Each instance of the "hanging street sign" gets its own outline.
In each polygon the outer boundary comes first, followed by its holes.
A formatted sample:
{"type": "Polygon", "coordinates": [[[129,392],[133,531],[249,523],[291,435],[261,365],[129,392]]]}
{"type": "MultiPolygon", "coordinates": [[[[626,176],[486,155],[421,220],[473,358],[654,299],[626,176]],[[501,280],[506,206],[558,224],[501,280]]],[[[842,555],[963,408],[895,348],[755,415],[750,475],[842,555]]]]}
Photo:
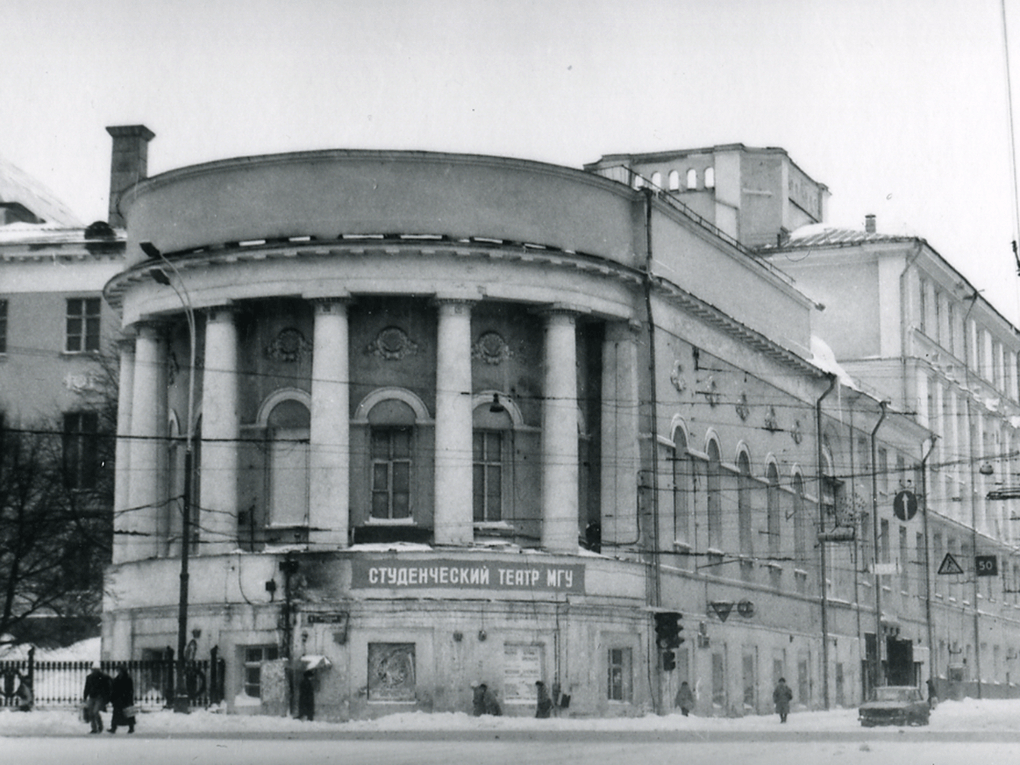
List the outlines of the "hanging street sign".
{"type": "Polygon", "coordinates": [[[962,568],[951,553],[947,553],[944,558],[936,574],[945,575],[954,575],[963,574],[964,572],[962,568]]]}
{"type": "Polygon", "coordinates": [[[710,604],[715,612],[722,622],[725,622],[732,610],[734,605],[733,601],[712,601],[710,604]]]}
{"type": "Polygon", "coordinates": [[[901,521],[909,521],[917,514],[917,499],[915,494],[909,490],[901,490],[895,496],[893,506],[894,515],[901,521]]]}
{"type": "Polygon", "coordinates": [[[975,568],[977,576],[998,576],[997,557],[994,555],[979,555],[975,557],[975,568]]]}

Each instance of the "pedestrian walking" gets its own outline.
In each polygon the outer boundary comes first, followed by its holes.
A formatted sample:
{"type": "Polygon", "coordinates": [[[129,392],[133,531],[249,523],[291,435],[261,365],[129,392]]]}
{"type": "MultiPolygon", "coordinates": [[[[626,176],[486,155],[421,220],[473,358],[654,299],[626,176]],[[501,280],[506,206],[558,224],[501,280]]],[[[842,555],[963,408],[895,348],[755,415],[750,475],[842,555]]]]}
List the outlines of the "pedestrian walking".
{"type": "Polygon", "coordinates": [[[695,699],[694,694],[686,680],[681,683],[675,698],[675,706],[680,708],[683,716],[689,716],[689,712],[695,707],[695,699]]]}
{"type": "Polygon", "coordinates": [[[483,710],[485,715],[501,716],[503,711],[494,691],[483,684],[484,689],[483,700],[483,710]]]}
{"type": "Polygon", "coordinates": [[[34,697],[31,680],[27,677],[23,675],[19,671],[17,674],[19,684],[15,693],[17,705],[17,711],[31,711],[34,701],[34,697]]]}
{"type": "Polygon", "coordinates": [[[298,705],[298,719],[303,719],[309,721],[313,721],[314,717],[314,685],[313,681],[314,673],[312,670],[305,670],[302,678],[299,684],[298,705]]]}
{"type": "Polygon", "coordinates": [[[793,696],[792,691],[786,683],[784,678],[780,677],[773,693],[773,699],[776,711],[779,714],[781,723],[787,722],[787,717],[789,713],[791,700],[793,696]]]}
{"type": "Polygon", "coordinates": [[[936,689],[933,679],[929,678],[926,681],[928,696],[928,701],[929,709],[932,710],[936,707],[938,701],[936,689]]]}
{"type": "Polygon", "coordinates": [[[544,682],[540,680],[535,683],[537,694],[536,718],[550,718],[553,705],[551,698],[544,682]]]}
{"type": "Polygon", "coordinates": [[[127,725],[129,734],[134,733],[136,721],[135,717],[133,681],[124,665],[120,665],[116,674],[111,683],[110,702],[112,706],[112,714],[110,726],[108,732],[114,734],[119,726],[127,725]]]}
{"type": "Polygon", "coordinates": [[[91,725],[91,733],[101,733],[105,729],[100,713],[105,710],[112,691],[112,681],[109,675],[102,671],[100,664],[97,660],[92,664],[90,672],[86,679],[83,694],[85,721],[91,725]]]}

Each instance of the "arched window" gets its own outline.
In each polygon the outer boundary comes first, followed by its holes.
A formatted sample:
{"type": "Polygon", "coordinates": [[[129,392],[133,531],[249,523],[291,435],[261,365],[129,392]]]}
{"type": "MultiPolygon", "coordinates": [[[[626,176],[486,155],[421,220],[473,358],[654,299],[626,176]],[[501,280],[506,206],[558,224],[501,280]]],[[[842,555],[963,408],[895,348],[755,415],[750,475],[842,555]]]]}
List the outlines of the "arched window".
{"type": "Polygon", "coordinates": [[[687,451],[687,443],[684,431],[678,428],[674,432],[673,438],[674,446],[672,468],[673,508],[673,520],[674,540],[676,544],[686,545],[689,540],[689,533],[692,480],[691,461],[687,451]]]}
{"type": "Polygon", "coordinates": [[[369,437],[371,488],[371,518],[377,520],[408,520],[412,518],[413,498],[413,485],[412,480],[414,463],[415,413],[407,403],[396,399],[386,399],[375,405],[368,414],[370,429],[369,437]]]}
{"type": "Polygon", "coordinates": [[[651,177],[651,185],[656,189],[661,189],[662,185],[662,177],[661,172],[655,171],[651,177]]]}
{"type": "Polygon", "coordinates": [[[670,171],[668,178],[668,187],[670,191],[678,191],[680,188],[680,175],[678,171],[674,169],[670,171]]]}
{"type": "Polygon", "coordinates": [[[741,555],[753,555],[752,517],[751,506],[751,494],[753,487],[749,457],[746,451],[742,451],[738,458],[738,511],[739,547],[741,555]]]}
{"type": "Polygon", "coordinates": [[[309,473],[309,443],[310,417],[308,408],[302,402],[292,399],[285,399],[274,406],[267,417],[267,474],[268,522],[270,526],[283,527],[306,525],[308,521],[309,473]]]}
{"type": "Polygon", "coordinates": [[[687,171],[686,181],[687,189],[692,190],[697,189],[697,173],[696,169],[692,168],[687,171]]]}
{"type": "MultiPolygon", "coordinates": [[[[795,568],[801,571],[806,570],[808,563],[808,533],[809,525],[806,515],[807,511],[804,494],[804,485],[801,473],[797,471],[793,477],[793,508],[794,532],[795,568]]],[[[797,588],[799,593],[804,594],[806,590],[806,575],[795,571],[797,579],[797,588]]]]}
{"type": "Polygon", "coordinates": [[[510,414],[503,402],[493,399],[494,403],[485,402],[475,407],[473,415],[473,518],[475,523],[486,523],[499,522],[514,515],[508,509],[514,492],[509,489],[512,485],[511,467],[513,450],[512,435],[513,422],[510,414]]]}
{"type": "Polygon", "coordinates": [[[719,447],[716,441],[712,440],[708,446],[708,459],[706,467],[706,491],[707,509],[708,543],[709,548],[722,551],[721,477],[721,461],[719,447]]]}
{"type": "Polygon", "coordinates": [[[714,167],[709,167],[705,169],[704,178],[705,188],[709,189],[714,188],[715,184],[714,173],[714,167]]]}
{"type": "Polygon", "coordinates": [[[779,557],[781,548],[781,497],[778,468],[775,463],[770,463],[767,472],[767,520],[768,550],[770,558],[775,559],[779,557]]]}

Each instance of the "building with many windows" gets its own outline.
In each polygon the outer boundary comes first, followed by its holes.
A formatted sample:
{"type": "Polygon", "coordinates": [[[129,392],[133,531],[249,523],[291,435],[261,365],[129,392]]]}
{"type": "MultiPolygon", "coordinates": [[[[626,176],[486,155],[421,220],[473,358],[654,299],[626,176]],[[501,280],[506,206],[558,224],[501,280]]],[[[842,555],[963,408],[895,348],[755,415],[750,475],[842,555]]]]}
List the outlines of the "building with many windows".
{"type": "Polygon", "coordinates": [[[214,647],[227,660],[226,695],[231,710],[279,713],[288,706],[288,673],[315,665],[318,706],[326,717],[367,717],[399,710],[469,710],[474,683],[487,682],[511,714],[533,714],[536,680],[546,681],[565,714],[626,714],[669,708],[681,679],[698,688],[700,714],[767,713],[776,678],[791,677],[796,703],[808,708],[855,703],[882,668],[914,683],[929,674],[925,620],[883,623],[869,578],[861,573],[866,552],[887,568],[895,553],[919,554],[915,537],[896,548],[874,514],[876,492],[915,484],[930,431],[853,383],[811,332],[817,306],[785,275],[742,244],[743,231],[763,243],[823,212],[826,190],[793,165],[782,150],[761,150],[749,164],[730,149],[700,153],[692,178],[684,152],[659,177],[609,157],[587,171],[499,157],[395,151],[330,151],[238,158],[175,170],[141,181],[121,199],[128,232],[125,266],[104,288],[129,340],[122,345],[114,563],[108,571],[102,651],[111,658],[161,655],[180,635],[178,574],[185,548],[190,572],[186,632],[200,654],[214,647]],[[768,207],[746,216],[738,202],[710,205],[705,189],[742,188],[760,175],[791,186],[768,207]],[[682,613],[683,644],[655,632],[674,616],[682,613]],[[861,481],[876,461],[888,465],[877,488],[861,481]],[[674,170],[698,201],[669,191],[674,170]],[[879,526],[878,545],[862,548],[859,531],[879,526]]]}
{"type": "MultiPolygon", "coordinates": [[[[934,644],[933,670],[948,692],[992,697],[1015,693],[1020,666],[1020,580],[1017,455],[1020,414],[1020,339],[1016,329],[963,276],[922,238],[879,233],[874,216],[868,216],[863,230],[843,230],[822,225],[805,227],[763,253],[794,276],[804,291],[827,305],[817,324],[845,369],[864,387],[909,413],[938,437],[928,462],[927,488],[934,644]],[[947,554],[959,565],[944,565],[947,554]]],[[[911,524],[890,518],[893,547],[916,533],[911,524]]]]}

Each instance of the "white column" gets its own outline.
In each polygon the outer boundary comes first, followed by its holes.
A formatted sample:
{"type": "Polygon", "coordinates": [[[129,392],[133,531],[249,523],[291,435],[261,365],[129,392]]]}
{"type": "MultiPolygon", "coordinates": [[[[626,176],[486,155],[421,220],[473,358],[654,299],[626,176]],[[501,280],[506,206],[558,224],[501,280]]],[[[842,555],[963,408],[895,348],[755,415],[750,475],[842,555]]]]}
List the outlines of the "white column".
{"type": "Polygon", "coordinates": [[[637,479],[639,464],[638,347],[636,332],[624,321],[608,324],[603,349],[603,369],[601,435],[601,454],[612,458],[603,460],[601,496],[602,537],[605,542],[618,542],[635,539],[637,532],[637,479]]]}
{"type": "Polygon", "coordinates": [[[349,405],[349,341],[346,302],[341,299],[320,299],[315,301],[315,317],[311,396],[309,520],[311,545],[321,547],[347,547],[349,532],[349,472],[350,468],[349,405]]]}
{"type": "Polygon", "coordinates": [[[131,478],[129,483],[126,506],[116,516],[116,529],[122,532],[123,540],[118,547],[121,553],[116,562],[146,559],[156,554],[157,510],[160,463],[159,432],[159,414],[162,409],[160,398],[165,395],[159,384],[162,366],[165,362],[165,350],[158,326],[154,324],[143,323],[138,326],[135,349],[130,401],[130,429],[131,437],[127,463],[131,478]]]}
{"type": "Polygon", "coordinates": [[[542,547],[553,552],[576,552],[578,548],[578,443],[575,316],[567,311],[553,311],[548,314],[545,332],[544,382],[542,416],[542,547]]]}
{"type": "MultiPolygon", "coordinates": [[[[135,357],[135,341],[131,339],[124,339],[120,343],[117,431],[115,455],[114,532],[125,530],[124,523],[126,516],[124,512],[130,506],[130,462],[132,409],[135,357]]],[[[128,538],[124,535],[115,533],[113,541],[113,563],[122,562],[129,550],[128,538]]]]}
{"type": "Polygon", "coordinates": [[[238,344],[234,310],[228,306],[209,310],[206,326],[202,392],[200,507],[192,510],[193,538],[199,541],[201,554],[222,554],[235,548],[237,533],[239,445],[238,344]]]}
{"type": "Polygon", "coordinates": [[[470,303],[462,300],[439,300],[438,305],[436,417],[435,422],[435,483],[434,542],[439,545],[469,545],[473,540],[472,467],[472,443],[471,314],[470,303]]]}

